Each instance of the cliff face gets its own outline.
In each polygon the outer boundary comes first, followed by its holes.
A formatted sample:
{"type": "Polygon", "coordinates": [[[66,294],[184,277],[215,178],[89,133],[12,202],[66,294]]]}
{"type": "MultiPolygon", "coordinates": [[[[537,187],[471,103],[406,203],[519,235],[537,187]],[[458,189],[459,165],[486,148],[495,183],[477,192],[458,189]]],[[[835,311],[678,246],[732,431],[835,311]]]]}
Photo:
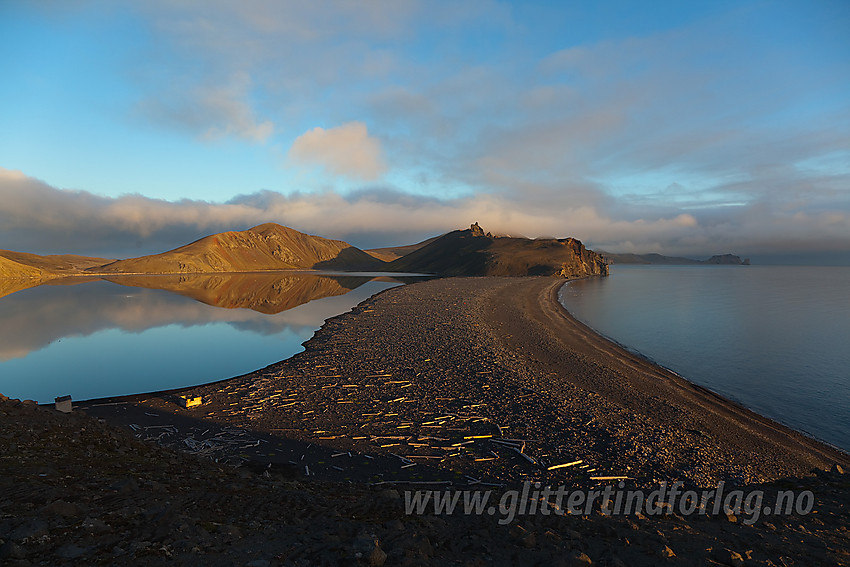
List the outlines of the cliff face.
{"type": "Polygon", "coordinates": [[[608,276],[608,265],[602,257],[595,252],[586,249],[584,245],[577,239],[569,238],[558,242],[562,242],[572,250],[573,256],[562,264],[560,270],[555,275],[565,278],[575,278],[595,275],[608,276]]]}
{"type": "Polygon", "coordinates": [[[219,233],[164,253],[119,261],[94,269],[97,273],[189,273],[238,272],[264,270],[309,269],[366,270],[379,268],[383,263],[348,243],[305,234],[284,226],[268,223],[244,231],[219,233]]]}
{"type": "Polygon", "coordinates": [[[559,239],[535,239],[504,237],[495,237],[481,229],[476,223],[466,230],[453,231],[387,265],[389,270],[434,273],[446,276],[511,276],[548,275],[569,278],[608,274],[608,266],[601,256],[585,248],[581,242],[573,238],[559,239]]]}

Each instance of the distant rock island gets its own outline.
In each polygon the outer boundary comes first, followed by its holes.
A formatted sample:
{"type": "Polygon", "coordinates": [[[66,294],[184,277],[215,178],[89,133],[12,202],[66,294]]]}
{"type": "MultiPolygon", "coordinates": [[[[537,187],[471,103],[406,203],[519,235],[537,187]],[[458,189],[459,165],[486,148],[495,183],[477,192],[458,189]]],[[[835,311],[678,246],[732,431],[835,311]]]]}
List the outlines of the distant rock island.
{"type": "Polygon", "coordinates": [[[634,264],[675,265],[694,265],[698,264],[707,265],[750,265],[750,259],[741,259],[739,256],[731,254],[715,255],[705,260],[699,260],[681,257],[666,256],[654,253],[646,254],[616,253],[600,252],[601,255],[612,264],[634,264]]]}
{"type": "Polygon", "coordinates": [[[119,260],[73,255],[55,255],[47,256],[0,250],[0,296],[63,276],[101,276],[165,274],[202,274],[297,270],[373,271],[425,273],[446,276],[550,276],[569,278],[608,275],[608,264],[716,264],[737,265],[750,263],[733,254],[717,255],[705,260],[663,256],[659,254],[621,254],[591,251],[575,238],[530,238],[507,236],[495,236],[475,223],[465,230],[457,230],[411,245],[362,250],[346,242],[307,234],[275,223],[265,223],[243,231],[231,231],[214,234],[163,253],[119,260]]]}

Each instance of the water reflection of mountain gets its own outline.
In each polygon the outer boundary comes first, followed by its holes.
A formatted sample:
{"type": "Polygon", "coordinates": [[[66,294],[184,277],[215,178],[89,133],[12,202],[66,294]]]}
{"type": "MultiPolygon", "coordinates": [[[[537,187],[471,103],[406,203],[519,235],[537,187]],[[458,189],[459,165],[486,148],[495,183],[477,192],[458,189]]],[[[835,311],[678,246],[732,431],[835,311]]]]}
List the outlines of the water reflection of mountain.
{"type": "Polygon", "coordinates": [[[46,282],[45,281],[37,278],[16,279],[10,278],[0,278],[0,298],[10,295],[23,290],[38,286],[46,282]]]}
{"type": "Polygon", "coordinates": [[[212,323],[225,323],[244,330],[265,335],[278,333],[286,329],[308,333],[321,325],[324,320],[346,310],[376,292],[401,282],[365,276],[324,276],[305,274],[244,274],[109,277],[112,281],[84,278],[67,278],[15,293],[0,300],[0,361],[23,357],[62,338],[88,336],[105,329],[119,329],[126,332],[139,333],[151,328],[172,325],[187,327],[212,323]]]}
{"type": "Polygon", "coordinates": [[[103,277],[108,281],[126,286],[170,291],[209,305],[230,309],[244,308],[267,314],[276,314],[320,298],[343,295],[374,278],[365,276],[318,276],[309,274],[251,273],[230,274],[181,274],[154,276],[127,276],[103,277]]]}

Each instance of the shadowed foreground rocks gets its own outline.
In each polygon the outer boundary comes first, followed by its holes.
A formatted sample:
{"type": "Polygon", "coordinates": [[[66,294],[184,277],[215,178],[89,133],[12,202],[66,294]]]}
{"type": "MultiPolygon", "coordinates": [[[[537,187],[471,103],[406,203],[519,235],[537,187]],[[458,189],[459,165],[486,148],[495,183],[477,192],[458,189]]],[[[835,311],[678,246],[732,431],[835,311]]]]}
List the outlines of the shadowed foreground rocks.
{"type": "Polygon", "coordinates": [[[566,565],[850,565],[847,512],[850,477],[837,471],[800,479],[787,479],[778,486],[812,490],[817,499],[813,514],[770,517],[749,526],[735,517],[612,517],[594,513],[588,516],[525,516],[501,526],[497,516],[405,515],[402,489],[294,479],[227,466],[137,440],[126,432],[77,412],[66,414],[31,403],[0,399],[0,565],[293,565],[566,565]]]}

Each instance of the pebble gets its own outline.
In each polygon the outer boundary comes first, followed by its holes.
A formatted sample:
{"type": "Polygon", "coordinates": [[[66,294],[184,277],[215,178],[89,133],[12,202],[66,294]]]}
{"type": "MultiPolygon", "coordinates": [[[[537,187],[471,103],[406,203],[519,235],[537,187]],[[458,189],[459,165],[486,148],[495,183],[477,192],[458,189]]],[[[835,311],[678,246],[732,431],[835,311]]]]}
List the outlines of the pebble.
{"type": "Polygon", "coordinates": [[[24,548],[13,542],[9,541],[0,546],[0,558],[11,559],[23,559],[27,556],[24,548]]]}

